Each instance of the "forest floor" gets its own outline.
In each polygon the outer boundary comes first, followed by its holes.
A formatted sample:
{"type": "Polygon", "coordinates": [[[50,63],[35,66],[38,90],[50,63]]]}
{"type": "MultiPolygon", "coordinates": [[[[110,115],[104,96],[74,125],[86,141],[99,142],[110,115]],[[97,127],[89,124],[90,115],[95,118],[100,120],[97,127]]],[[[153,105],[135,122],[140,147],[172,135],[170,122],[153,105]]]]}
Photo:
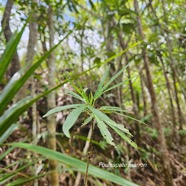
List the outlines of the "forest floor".
{"type": "MultiPolygon", "coordinates": [[[[160,161],[159,152],[155,149],[157,149],[157,139],[153,138],[149,133],[144,131],[142,134],[142,138],[141,145],[138,151],[128,145],[124,142],[120,141],[121,139],[116,136],[113,137],[118,143],[118,151],[109,146],[103,143],[103,147],[93,143],[93,151],[91,159],[91,164],[112,172],[117,174],[142,186],[163,186],[163,175],[162,164],[160,161]],[[113,164],[119,164],[123,163],[125,167],[123,168],[105,167],[110,161],[113,164]],[[101,163],[105,164],[105,166],[103,164],[101,167],[101,163]]],[[[186,182],[186,149],[185,145],[180,146],[179,144],[169,139],[169,157],[171,161],[172,173],[174,181],[174,186],[184,186],[186,182]]],[[[38,158],[41,164],[48,162],[39,155],[38,154],[35,158],[35,154],[29,153],[24,150],[16,148],[5,157],[0,163],[0,167],[6,171],[14,171],[18,170],[21,165],[21,160],[30,159],[33,161],[38,158]],[[15,165],[10,168],[6,168],[7,166],[15,162],[15,165]]],[[[78,131],[74,128],[75,137],[70,141],[63,137],[58,137],[58,151],[66,153],[74,157],[81,159],[83,158],[82,153],[85,142],[86,141],[80,140],[79,136],[86,136],[88,128],[83,131],[78,131]]],[[[9,143],[14,142],[25,141],[32,144],[31,138],[32,140],[31,133],[32,135],[31,127],[27,124],[23,124],[19,129],[14,132],[7,142],[9,143]]],[[[76,175],[76,173],[65,172],[65,173],[60,174],[60,186],[73,186],[75,179],[74,175],[76,175]]],[[[28,169],[27,173],[20,171],[17,173],[17,177],[20,177],[33,174],[33,167],[28,169]]],[[[49,183],[46,175],[45,177],[39,179],[39,185],[48,185],[49,183]]],[[[94,136],[94,141],[101,141],[99,131],[96,130],[94,136]]],[[[44,137],[39,136],[42,137],[38,140],[38,144],[46,146],[44,137]]],[[[46,172],[48,168],[45,164],[44,166],[40,171],[39,174],[46,172]]],[[[113,186],[117,184],[114,184],[105,182],[100,182],[104,185],[113,186]]],[[[1,153],[5,151],[8,148],[6,147],[1,148],[1,153]]],[[[97,185],[92,181],[90,181],[90,186],[97,185]]],[[[42,132],[46,130],[44,126],[41,128],[42,132]]],[[[33,185],[31,182],[25,185],[33,185]]],[[[167,136],[167,139],[171,137],[172,136],[167,136]]]]}

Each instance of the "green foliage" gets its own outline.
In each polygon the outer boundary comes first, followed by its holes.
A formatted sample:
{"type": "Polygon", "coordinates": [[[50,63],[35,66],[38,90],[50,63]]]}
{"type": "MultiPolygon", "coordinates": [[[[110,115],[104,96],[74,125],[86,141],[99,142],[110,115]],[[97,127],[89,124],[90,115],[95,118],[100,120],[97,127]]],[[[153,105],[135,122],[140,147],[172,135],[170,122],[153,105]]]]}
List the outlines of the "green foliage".
{"type": "MultiPolygon", "coordinates": [[[[36,162],[35,160],[29,161],[29,159],[25,160],[26,159],[21,159],[9,164],[6,168],[7,169],[13,169],[16,164],[20,166],[15,170],[9,171],[7,171],[3,169],[0,170],[0,185],[12,186],[16,186],[23,185],[37,179],[46,175],[50,172],[42,174],[35,176],[29,176],[24,174],[24,171],[27,171],[30,166],[33,166],[36,162]],[[21,177],[22,178],[17,178],[17,176],[21,177]]],[[[16,148],[13,146],[9,148],[8,149],[8,150],[1,154],[0,159],[0,161],[7,155],[16,148]]]]}
{"type": "Polygon", "coordinates": [[[65,121],[63,125],[63,131],[66,136],[70,138],[70,136],[69,131],[76,121],[81,113],[86,109],[86,106],[84,105],[82,105],[72,111],[68,116],[65,121]]]}
{"type": "Polygon", "coordinates": [[[119,83],[115,85],[116,86],[109,87],[113,82],[115,80],[121,75],[126,67],[123,68],[110,79],[108,78],[109,76],[109,68],[108,66],[99,84],[97,89],[94,94],[89,90],[87,95],[87,89],[83,89],[80,84],[80,88],[75,85],[74,82],[71,82],[72,86],[73,86],[77,93],[65,89],[67,93],[68,94],[77,99],[83,102],[83,104],[76,104],[70,105],[54,108],[47,112],[44,116],[45,117],[51,114],[61,111],[65,109],[75,108],[75,109],[71,111],[63,125],[62,129],[64,133],[67,137],[70,137],[69,130],[71,129],[82,112],[84,112],[88,113],[89,117],[86,119],[82,125],[85,125],[91,122],[96,121],[98,127],[103,137],[107,142],[109,144],[115,146],[115,144],[111,134],[107,127],[109,127],[116,132],[119,136],[125,140],[132,146],[137,149],[137,145],[129,138],[133,136],[132,135],[122,124],[118,124],[104,113],[104,108],[106,111],[113,112],[113,111],[126,112],[120,108],[116,107],[107,107],[105,106],[98,109],[94,107],[96,100],[103,94],[108,91],[113,89],[114,88],[123,84],[124,83],[119,83]]]}
{"type": "Polygon", "coordinates": [[[20,40],[26,26],[26,24],[25,24],[21,31],[17,34],[14,34],[11,38],[9,42],[7,43],[6,48],[2,55],[0,59],[0,81],[2,81],[3,77],[14,54],[16,50],[18,44],[20,40]]]}
{"type": "MultiPolygon", "coordinates": [[[[8,108],[9,105],[20,89],[28,79],[40,65],[40,64],[46,60],[46,59],[55,48],[58,47],[62,40],[50,50],[50,51],[45,54],[37,61],[27,70],[22,69],[18,72],[13,75],[13,76],[1,92],[0,97],[0,106],[1,104],[0,111],[0,144],[2,144],[9,136],[14,131],[17,126],[17,124],[15,124],[20,116],[35,102],[43,96],[50,92],[49,91],[44,93],[40,95],[35,98],[29,97],[27,97],[11,106],[8,108]]],[[[0,76],[3,77],[5,74],[13,56],[24,30],[26,25],[25,25],[19,33],[14,35],[9,42],[4,52],[1,57],[0,62],[0,76]]]]}
{"type": "MultiPolygon", "coordinates": [[[[14,147],[18,147],[33,151],[33,152],[41,154],[45,157],[49,159],[55,160],[72,168],[77,171],[84,173],[86,172],[86,163],[82,161],[65,154],[54,151],[46,148],[34,145],[23,143],[11,143],[13,144],[9,144],[14,147]]],[[[107,171],[100,168],[98,168],[92,165],[89,165],[89,173],[91,176],[99,178],[105,180],[115,183],[119,185],[128,186],[137,186],[136,184],[126,180],[123,178],[107,171]]]]}

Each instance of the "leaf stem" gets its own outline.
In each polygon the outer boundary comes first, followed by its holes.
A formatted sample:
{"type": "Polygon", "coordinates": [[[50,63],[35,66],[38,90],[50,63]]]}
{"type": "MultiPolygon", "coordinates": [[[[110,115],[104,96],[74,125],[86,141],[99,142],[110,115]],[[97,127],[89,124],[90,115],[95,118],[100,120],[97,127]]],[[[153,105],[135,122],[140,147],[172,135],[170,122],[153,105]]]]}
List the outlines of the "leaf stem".
{"type": "Polygon", "coordinates": [[[89,149],[90,149],[87,153],[87,163],[85,176],[84,185],[87,186],[88,178],[88,170],[90,162],[90,161],[92,154],[93,149],[92,142],[93,135],[95,126],[95,120],[94,120],[91,125],[90,132],[91,133],[90,138],[90,144],[89,149]]]}

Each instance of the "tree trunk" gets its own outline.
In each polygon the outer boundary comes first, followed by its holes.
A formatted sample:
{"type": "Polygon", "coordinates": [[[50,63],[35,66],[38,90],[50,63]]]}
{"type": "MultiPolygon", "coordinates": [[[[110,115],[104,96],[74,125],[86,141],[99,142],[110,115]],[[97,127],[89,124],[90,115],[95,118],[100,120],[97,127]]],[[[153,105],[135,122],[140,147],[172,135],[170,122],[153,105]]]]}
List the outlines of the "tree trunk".
{"type": "Polygon", "coordinates": [[[143,72],[141,72],[143,71],[139,72],[140,76],[140,80],[141,92],[143,99],[143,115],[144,117],[147,116],[148,112],[147,111],[147,100],[146,91],[144,85],[145,87],[144,83],[145,85],[144,80],[145,82],[144,77],[145,79],[143,72]]]}
{"type": "MultiPolygon", "coordinates": [[[[158,137],[159,141],[159,145],[161,156],[162,163],[164,171],[163,170],[164,176],[164,181],[166,186],[173,186],[173,183],[171,170],[169,157],[169,153],[167,147],[162,125],[160,121],[157,105],[156,97],[153,85],[153,83],[150,71],[149,64],[149,60],[147,54],[147,52],[145,48],[142,49],[143,55],[144,66],[145,70],[147,79],[148,90],[150,95],[151,101],[151,108],[153,116],[154,123],[159,135],[158,137]]],[[[140,36],[143,41],[145,39],[144,35],[141,22],[139,8],[138,1],[136,0],[134,0],[134,4],[135,10],[137,14],[138,31],[140,36]]]]}
{"type": "Polygon", "coordinates": [[[161,55],[161,53],[157,53],[157,55],[159,58],[162,65],[163,72],[166,82],[167,89],[169,97],[170,105],[171,109],[171,113],[173,125],[173,129],[172,131],[174,139],[176,137],[175,133],[176,135],[176,121],[175,110],[172,97],[171,92],[171,87],[169,79],[166,72],[165,65],[163,61],[163,59],[161,55]]]}
{"type": "MultiPolygon", "coordinates": [[[[31,6],[29,10],[30,21],[29,24],[29,38],[27,47],[26,62],[26,69],[30,68],[32,66],[35,54],[36,53],[35,48],[37,44],[37,38],[38,32],[37,25],[38,27],[37,20],[37,16],[35,12],[37,12],[37,0],[33,0],[32,3],[36,5],[31,6]]],[[[36,122],[38,121],[37,111],[37,107],[36,103],[33,103],[32,108],[32,130],[33,144],[37,145],[37,133],[38,133],[37,129],[39,128],[38,125],[40,123],[36,122]]],[[[35,97],[36,87],[36,83],[33,75],[31,77],[28,82],[24,85],[22,90],[23,94],[21,94],[25,97],[27,93],[28,87],[31,86],[31,93],[32,97],[35,97]]],[[[34,175],[38,167],[36,163],[34,167],[34,175]]],[[[35,180],[34,182],[34,186],[38,186],[38,180],[35,180]]],[[[37,156],[37,154],[34,154],[34,156],[37,156]]]]}
{"type": "MultiPolygon", "coordinates": [[[[127,67],[127,72],[129,83],[129,87],[130,91],[133,104],[133,112],[135,116],[136,119],[139,119],[138,110],[137,104],[135,96],[133,87],[131,77],[130,67],[128,66],[129,60],[128,54],[126,51],[124,55],[125,57],[125,64],[127,67]]],[[[140,129],[139,125],[135,120],[134,122],[136,131],[135,131],[136,133],[135,138],[137,142],[137,143],[140,147],[141,142],[140,137],[140,129]]],[[[123,39],[121,33],[119,33],[119,42],[123,51],[125,49],[127,48],[126,44],[123,39]]]]}
{"type": "MultiPolygon", "coordinates": [[[[49,117],[48,115],[47,121],[48,137],[47,142],[48,148],[53,149],[51,150],[56,150],[56,135],[55,137],[56,129],[56,122],[55,115],[50,115],[49,117]]],[[[52,52],[49,57],[48,60],[48,89],[50,89],[54,87],[55,85],[55,57],[53,52],[52,52]]],[[[51,49],[54,45],[54,36],[55,32],[54,28],[53,11],[51,5],[49,5],[48,14],[49,17],[48,18],[49,36],[49,45],[51,49]]],[[[57,169],[57,162],[53,160],[49,160],[50,171],[52,171],[50,175],[50,181],[52,186],[58,186],[59,184],[59,179],[57,169]]],[[[47,101],[48,106],[48,110],[52,109],[52,108],[56,107],[56,99],[55,92],[51,92],[48,96],[47,101]]]]}
{"type": "MultiPolygon", "coordinates": [[[[178,113],[179,129],[182,130],[183,128],[183,124],[184,118],[181,110],[180,103],[178,96],[178,93],[176,83],[176,76],[179,82],[179,77],[177,77],[176,67],[175,66],[176,62],[175,59],[172,54],[172,45],[171,41],[169,37],[169,33],[166,29],[165,34],[166,32],[165,36],[166,44],[168,50],[170,61],[170,65],[172,72],[173,84],[174,90],[176,101],[177,109],[178,113]]],[[[162,0],[162,3],[164,15],[164,20],[166,24],[168,22],[166,16],[166,11],[165,4],[164,0],[162,0]]],[[[183,135],[180,135],[180,144],[182,144],[183,140],[183,135]]]]}
{"type": "MultiPolygon", "coordinates": [[[[172,97],[171,92],[171,87],[169,79],[167,75],[164,62],[162,56],[161,52],[158,51],[156,52],[159,59],[162,65],[162,68],[163,72],[166,82],[167,89],[169,97],[171,109],[172,120],[173,124],[173,136],[176,137],[176,119],[174,106],[172,97]]],[[[160,28],[162,34],[164,34],[162,27],[157,16],[156,12],[153,7],[151,0],[150,3],[150,7],[152,11],[154,16],[155,16],[158,21],[158,25],[160,28]]],[[[174,75],[176,75],[175,72],[173,76],[174,82],[175,85],[175,77],[174,75]]],[[[170,46],[167,46],[167,47],[170,53],[171,49],[170,51],[170,46]]],[[[164,11],[164,16],[166,16],[165,13],[165,8],[164,11]]],[[[167,22],[166,18],[164,18],[165,22],[167,22]]],[[[164,1],[163,3],[163,8],[164,6],[164,1]]],[[[167,41],[168,43],[168,39],[166,39],[167,41]]],[[[172,56],[171,54],[171,58],[172,60],[172,56]]],[[[168,34],[167,32],[166,34],[168,34]]],[[[159,47],[158,45],[157,47],[159,47]]],[[[177,98],[176,100],[178,100],[177,98]]],[[[174,87],[175,89],[175,86],[174,87]]],[[[179,113],[178,114],[179,116],[179,113]]]]}
{"type": "MultiPolygon", "coordinates": [[[[2,20],[1,25],[2,23],[3,32],[7,43],[8,43],[12,35],[13,35],[10,28],[10,22],[9,24],[10,20],[11,12],[13,5],[14,1],[12,0],[8,0],[6,5],[2,20]]],[[[14,75],[18,70],[19,72],[20,66],[19,57],[17,51],[16,51],[12,59],[12,61],[8,71],[7,78],[8,79],[14,75]]]]}

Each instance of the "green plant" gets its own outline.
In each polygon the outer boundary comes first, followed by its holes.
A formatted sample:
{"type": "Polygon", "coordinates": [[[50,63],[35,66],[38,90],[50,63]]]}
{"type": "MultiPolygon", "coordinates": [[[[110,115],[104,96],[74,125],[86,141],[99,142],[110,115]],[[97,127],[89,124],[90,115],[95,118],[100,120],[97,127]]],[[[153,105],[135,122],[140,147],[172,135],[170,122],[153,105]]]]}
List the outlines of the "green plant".
{"type": "Polygon", "coordinates": [[[123,71],[126,67],[123,68],[110,79],[108,79],[109,73],[109,68],[108,66],[99,84],[97,89],[94,94],[87,89],[88,88],[83,89],[80,84],[79,87],[75,85],[75,83],[71,81],[71,83],[76,91],[77,93],[74,92],[66,89],[65,90],[68,94],[82,102],[81,104],[72,104],[54,108],[47,112],[43,117],[50,115],[63,110],[69,109],[73,109],[66,119],[66,120],[63,125],[62,129],[65,135],[70,139],[70,135],[69,131],[73,126],[80,115],[81,113],[86,112],[89,116],[84,122],[82,125],[86,125],[91,122],[95,121],[103,137],[107,142],[109,144],[115,146],[115,144],[111,134],[107,127],[109,127],[125,140],[132,146],[137,149],[137,145],[129,138],[133,136],[132,135],[122,124],[117,123],[109,117],[106,113],[112,113],[112,112],[126,116],[124,113],[127,112],[118,107],[107,106],[103,106],[99,108],[95,108],[95,104],[99,97],[103,94],[121,85],[125,82],[121,82],[117,84],[110,87],[110,86],[123,72],[123,71]]]}
{"type": "MultiPolygon", "coordinates": [[[[23,85],[39,66],[43,62],[44,62],[53,50],[58,47],[65,37],[48,52],[45,54],[29,68],[26,71],[22,69],[14,75],[1,91],[0,98],[0,144],[1,146],[12,133],[18,125],[16,122],[21,115],[35,102],[52,91],[65,84],[68,80],[63,81],[60,85],[58,85],[50,90],[44,92],[35,97],[27,97],[11,106],[9,105],[20,89],[23,85]]],[[[0,177],[0,184],[17,185],[21,185],[39,178],[47,174],[42,174],[37,176],[21,174],[28,166],[33,166],[34,162],[30,163],[26,162],[24,164],[20,164],[20,162],[15,162],[15,164],[19,164],[19,168],[17,171],[9,172],[9,168],[14,165],[12,164],[8,166],[1,170],[0,177]],[[21,178],[16,177],[19,175],[21,178]],[[14,180],[12,183],[12,179],[14,180]]],[[[84,162],[74,158],[77,164],[71,164],[71,157],[63,154],[58,153],[49,149],[37,146],[31,146],[27,144],[18,143],[13,145],[19,147],[39,153],[47,157],[48,158],[53,159],[65,164],[70,165],[77,168],[83,165],[81,171],[84,172],[86,171],[85,164],[84,162]]],[[[13,36],[7,45],[0,59],[0,81],[3,82],[3,78],[11,61],[13,55],[24,31],[26,24],[25,24],[21,31],[13,35],[13,36]]],[[[110,173],[106,171],[96,168],[97,169],[89,170],[90,174],[96,177],[108,180],[121,185],[135,186],[137,185],[124,179],[116,175],[110,173]],[[113,177],[113,180],[109,179],[113,177]]],[[[0,156],[0,160],[1,160],[14,149],[10,148],[0,156]]],[[[71,79],[72,80],[76,78],[97,67],[98,66],[94,66],[94,67],[78,75],[74,75],[71,79]]],[[[121,53],[113,56],[103,63],[106,63],[115,58],[119,56],[126,51],[126,50],[121,53]]]]}
{"type": "MultiPolygon", "coordinates": [[[[69,131],[73,126],[81,113],[86,112],[88,116],[82,125],[83,126],[88,125],[86,124],[91,123],[91,132],[90,139],[90,144],[89,148],[92,148],[92,138],[94,129],[96,123],[101,133],[101,134],[108,144],[112,145],[116,148],[113,138],[108,128],[109,127],[125,140],[132,146],[137,149],[137,145],[129,138],[133,135],[121,124],[117,123],[108,116],[107,117],[106,113],[110,113],[114,112],[114,113],[126,116],[124,113],[125,111],[118,107],[107,106],[103,106],[98,109],[94,106],[96,102],[101,95],[117,87],[121,86],[125,82],[121,82],[115,85],[110,86],[123,72],[126,67],[123,68],[110,79],[109,78],[109,73],[110,67],[107,68],[94,94],[87,88],[83,89],[81,85],[77,86],[76,87],[75,83],[69,80],[77,93],[66,89],[65,90],[69,95],[81,101],[81,104],[73,104],[54,108],[47,112],[43,117],[50,115],[63,110],[69,109],[73,109],[67,117],[63,125],[62,129],[65,135],[70,139],[70,135],[69,131]]],[[[92,149],[87,153],[87,164],[85,178],[85,186],[87,186],[87,179],[89,167],[89,155],[92,149]]]]}
{"type": "MultiPolygon", "coordinates": [[[[79,172],[86,173],[86,163],[73,157],[70,157],[69,155],[51,150],[44,147],[42,147],[30,144],[22,143],[12,143],[9,152],[14,148],[17,147],[26,149],[34,152],[40,154],[49,159],[55,160],[70,167],[70,170],[78,171],[79,172]]],[[[137,184],[131,182],[119,176],[107,171],[97,167],[90,165],[89,168],[89,174],[94,177],[109,181],[115,183],[119,185],[126,186],[137,186],[137,184]]],[[[19,181],[26,183],[28,182],[27,178],[25,178],[19,181]]],[[[18,184],[16,185],[20,185],[22,184],[18,184]]]]}
{"type": "MultiPolygon", "coordinates": [[[[55,48],[58,47],[62,40],[61,41],[34,63],[29,69],[25,71],[23,68],[18,72],[13,75],[13,76],[6,85],[1,92],[0,97],[0,144],[4,144],[3,143],[12,133],[18,125],[16,123],[19,117],[22,114],[35,102],[45,95],[49,93],[49,91],[47,91],[40,95],[34,98],[30,97],[27,97],[18,102],[14,103],[12,106],[8,107],[20,89],[28,79],[40,65],[40,64],[46,60],[46,59],[55,48]]],[[[5,74],[13,56],[16,50],[18,44],[20,40],[26,26],[26,23],[19,33],[13,35],[11,39],[8,43],[0,59],[0,82],[2,82],[4,78],[2,78],[5,74]]]]}

